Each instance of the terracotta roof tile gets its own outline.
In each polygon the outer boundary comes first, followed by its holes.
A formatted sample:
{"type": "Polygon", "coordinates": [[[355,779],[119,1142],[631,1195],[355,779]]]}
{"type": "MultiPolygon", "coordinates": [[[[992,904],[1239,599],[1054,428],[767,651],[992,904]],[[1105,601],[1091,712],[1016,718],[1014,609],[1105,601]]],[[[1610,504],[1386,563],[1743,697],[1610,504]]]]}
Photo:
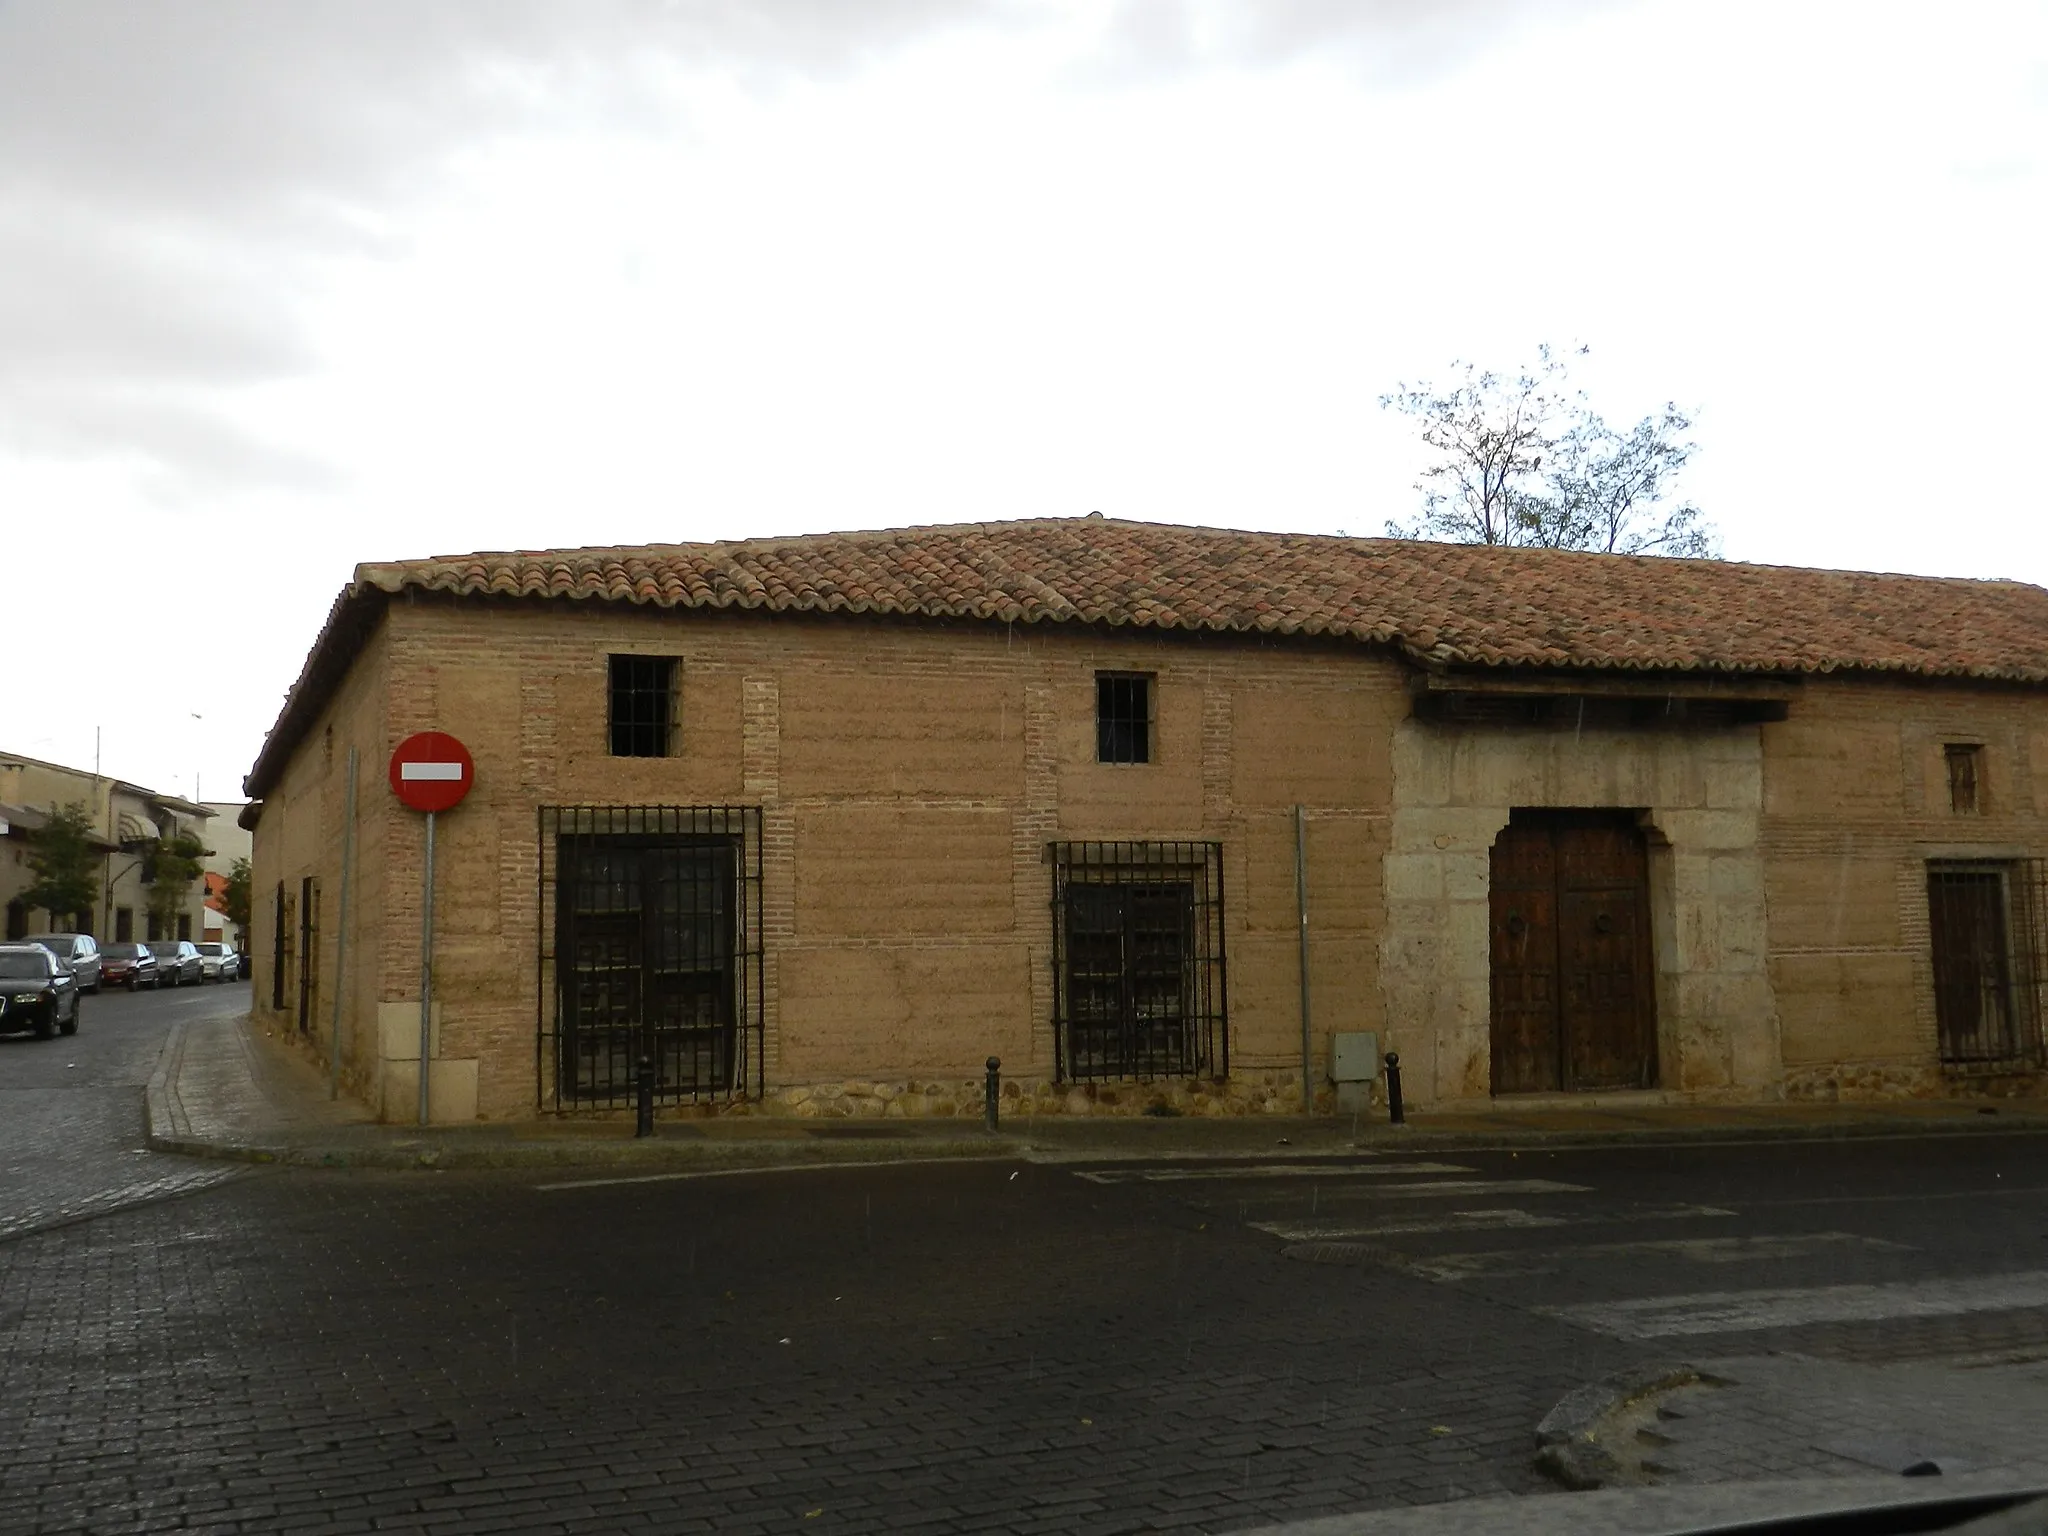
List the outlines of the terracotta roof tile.
{"type": "Polygon", "coordinates": [[[2048,683],[2048,591],[2028,584],[1388,540],[1232,531],[1088,518],[924,527],[718,543],[500,553],[363,565],[337,605],[248,783],[259,796],[294,739],[301,707],[326,696],[320,667],[350,609],[400,591],[537,596],[684,608],[913,615],[1036,623],[1087,623],[1148,629],[1322,635],[1393,646],[1420,660],[1455,665],[1789,673],[1863,671],[2048,683]]]}
{"type": "Polygon", "coordinates": [[[2048,592],[2025,584],[1365,539],[1240,532],[1084,518],[936,527],[724,543],[475,555],[359,567],[354,590],[543,595],[681,607],[884,613],[1031,622],[1086,622],[1147,628],[1321,634],[1396,645],[1426,658],[1461,664],[1796,672],[1856,669],[2048,682],[2048,592]]]}

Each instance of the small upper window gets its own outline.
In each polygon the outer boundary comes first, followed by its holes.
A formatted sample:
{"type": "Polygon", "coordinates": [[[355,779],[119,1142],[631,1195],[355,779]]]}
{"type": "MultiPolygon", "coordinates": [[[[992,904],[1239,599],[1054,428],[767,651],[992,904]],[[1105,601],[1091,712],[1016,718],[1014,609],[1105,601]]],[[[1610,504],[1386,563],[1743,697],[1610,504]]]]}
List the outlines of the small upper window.
{"type": "Polygon", "coordinates": [[[1098,762],[1108,763],[1149,763],[1151,759],[1153,677],[1141,674],[1102,673],[1097,675],[1098,762]]]}
{"type": "Polygon", "coordinates": [[[609,659],[609,754],[624,757],[664,757],[673,755],[676,717],[674,690],[677,667],[676,658],[632,655],[612,655],[609,659]]]}
{"type": "Polygon", "coordinates": [[[1952,813],[1977,815],[1982,809],[1982,771],[1983,747],[1972,744],[1948,744],[1944,748],[1952,813]]]}

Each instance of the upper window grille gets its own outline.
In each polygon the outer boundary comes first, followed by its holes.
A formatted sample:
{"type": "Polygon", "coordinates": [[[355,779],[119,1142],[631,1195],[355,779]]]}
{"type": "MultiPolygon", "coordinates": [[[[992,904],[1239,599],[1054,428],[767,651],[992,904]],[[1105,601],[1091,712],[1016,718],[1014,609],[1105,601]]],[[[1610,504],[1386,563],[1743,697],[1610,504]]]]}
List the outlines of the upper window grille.
{"type": "Polygon", "coordinates": [[[1152,676],[1139,674],[1103,673],[1097,675],[1097,737],[1099,762],[1140,764],[1152,761],[1152,676]]]}
{"type": "Polygon", "coordinates": [[[1221,844],[1208,842],[1073,842],[1053,844],[1054,1026],[1057,1072],[1061,1081],[1225,1077],[1229,1070],[1221,844]]]}
{"type": "Polygon", "coordinates": [[[1944,747],[1951,811],[1958,814],[1977,814],[1981,812],[1981,792],[1983,747],[1972,744],[1950,744],[1944,747]]]}
{"type": "Polygon", "coordinates": [[[2020,860],[1991,863],[1929,863],[1927,882],[1939,1053],[1944,1065],[2029,1065],[2042,1061],[2043,992],[2048,986],[2048,860],[2020,860]]]}
{"type": "Polygon", "coordinates": [[[612,655],[609,659],[609,751],[613,757],[667,757],[675,754],[676,720],[675,680],[679,669],[675,657],[612,655]]]}
{"type": "Polygon", "coordinates": [[[628,1107],[636,1100],[638,1064],[644,1055],[653,1067],[655,1098],[662,1103],[757,1096],[761,1093],[763,1000],[760,809],[746,806],[549,806],[540,808],[538,1094],[543,1109],[628,1107]]]}

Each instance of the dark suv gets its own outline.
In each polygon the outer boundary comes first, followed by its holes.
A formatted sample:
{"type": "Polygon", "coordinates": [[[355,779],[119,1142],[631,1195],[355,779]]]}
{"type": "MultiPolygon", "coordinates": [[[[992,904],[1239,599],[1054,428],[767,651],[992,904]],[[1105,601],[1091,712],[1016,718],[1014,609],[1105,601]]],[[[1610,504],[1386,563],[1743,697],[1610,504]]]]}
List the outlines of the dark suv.
{"type": "Polygon", "coordinates": [[[75,975],[50,951],[37,943],[0,945],[0,1033],[33,1030],[38,1038],[48,1039],[60,1031],[68,1036],[78,1030],[81,992],[75,975]]]}

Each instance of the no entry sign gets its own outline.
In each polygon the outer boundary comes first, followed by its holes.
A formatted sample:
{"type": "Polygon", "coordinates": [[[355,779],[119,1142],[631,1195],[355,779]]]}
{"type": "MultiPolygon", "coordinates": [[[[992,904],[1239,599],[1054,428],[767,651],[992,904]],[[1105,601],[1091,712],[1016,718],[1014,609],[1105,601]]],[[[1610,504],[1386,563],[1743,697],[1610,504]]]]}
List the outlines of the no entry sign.
{"type": "Polygon", "coordinates": [[[474,765],[468,750],[457,738],[440,731],[422,731],[409,736],[394,750],[388,775],[394,792],[402,803],[413,810],[429,814],[450,810],[466,796],[474,781],[474,765]]]}

